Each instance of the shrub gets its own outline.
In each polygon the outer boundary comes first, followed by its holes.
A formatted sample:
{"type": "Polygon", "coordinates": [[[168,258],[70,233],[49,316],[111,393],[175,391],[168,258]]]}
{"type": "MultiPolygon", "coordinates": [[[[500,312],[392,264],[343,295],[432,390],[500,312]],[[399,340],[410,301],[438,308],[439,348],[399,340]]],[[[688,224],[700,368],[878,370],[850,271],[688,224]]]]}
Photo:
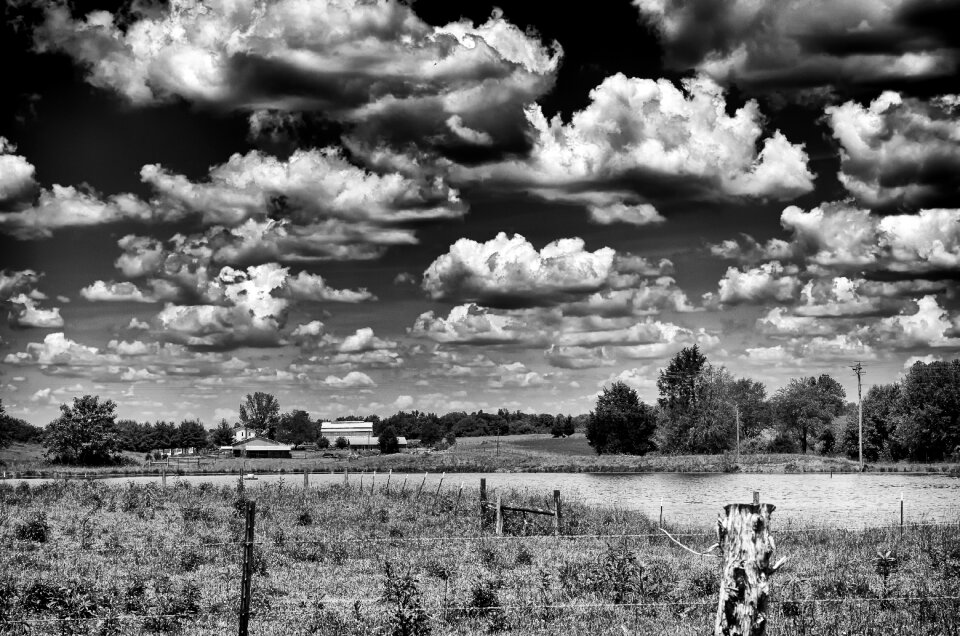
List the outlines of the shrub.
{"type": "Polygon", "coordinates": [[[385,575],[386,601],[392,607],[388,623],[389,633],[393,636],[426,636],[430,634],[429,616],[424,610],[418,581],[409,570],[401,574],[396,572],[395,567],[388,562],[384,564],[385,575]]]}
{"type": "Polygon", "coordinates": [[[330,447],[330,442],[328,438],[321,436],[317,443],[317,447],[320,449],[326,449],[330,447]]]}
{"type": "Polygon", "coordinates": [[[334,444],[335,448],[342,450],[348,448],[348,443],[346,438],[342,437],[337,437],[334,444]]]}
{"type": "Polygon", "coordinates": [[[15,531],[15,536],[18,540],[27,541],[32,541],[42,543],[47,541],[49,533],[49,525],[44,511],[37,511],[33,517],[25,522],[18,525],[15,531]]]}

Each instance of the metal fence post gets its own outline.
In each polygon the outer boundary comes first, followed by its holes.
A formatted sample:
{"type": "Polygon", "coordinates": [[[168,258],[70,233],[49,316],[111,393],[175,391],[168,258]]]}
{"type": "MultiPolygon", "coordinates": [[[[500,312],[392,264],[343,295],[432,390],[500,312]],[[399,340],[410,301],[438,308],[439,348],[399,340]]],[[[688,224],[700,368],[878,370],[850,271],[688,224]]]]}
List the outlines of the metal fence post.
{"type": "Polygon", "coordinates": [[[240,605],[239,612],[239,636],[248,636],[248,627],[251,596],[251,583],[253,568],[254,531],[255,509],[255,501],[247,501],[246,510],[246,527],[243,558],[240,605]]]}

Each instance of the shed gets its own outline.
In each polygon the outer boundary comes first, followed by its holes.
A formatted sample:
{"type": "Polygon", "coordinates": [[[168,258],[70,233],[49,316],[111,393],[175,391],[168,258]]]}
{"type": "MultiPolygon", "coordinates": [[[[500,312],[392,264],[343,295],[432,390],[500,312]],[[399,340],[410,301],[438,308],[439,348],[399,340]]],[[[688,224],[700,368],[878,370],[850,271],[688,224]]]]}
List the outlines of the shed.
{"type": "MultiPolygon", "coordinates": [[[[359,436],[344,436],[350,448],[355,450],[366,449],[375,449],[379,448],[379,437],[371,435],[359,436]]],[[[398,436],[398,443],[400,448],[407,448],[407,442],[406,438],[402,436],[398,436]]]]}
{"type": "Polygon", "coordinates": [[[291,454],[292,446],[261,437],[253,437],[234,444],[232,448],[234,457],[259,458],[292,458],[291,454]]]}

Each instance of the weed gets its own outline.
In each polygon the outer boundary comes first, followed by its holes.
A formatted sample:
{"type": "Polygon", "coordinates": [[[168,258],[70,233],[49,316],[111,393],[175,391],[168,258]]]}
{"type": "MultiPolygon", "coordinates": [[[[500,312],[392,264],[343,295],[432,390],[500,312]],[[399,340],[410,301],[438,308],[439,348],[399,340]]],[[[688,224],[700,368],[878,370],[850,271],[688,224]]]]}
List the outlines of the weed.
{"type": "Polygon", "coordinates": [[[488,627],[491,632],[503,631],[506,627],[506,616],[499,595],[504,582],[498,578],[478,578],[470,588],[467,614],[469,617],[484,619],[488,622],[488,627]]]}
{"type": "Polygon", "coordinates": [[[431,630],[428,616],[423,607],[422,599],[418,581],[409,569],[402,573],[396,572],[396,567],[388,562],[384,564],[385,584],[385,600],[392,607],[388,623],[389,633],[393,636],[428,636],[431,630]]]}
{"type": "Polygon", "coordinates": [[[591,585],[596,592],[607,597],[615,604],[625,603],[636,595],[643,593],[644,565],[638,559],[635,553],[625,546],[619,547],[609,543],[607,548],[594,565],[589,575],[591,585]]]}
{"type": "Polygon", "coordinates": [[[313,518],[310,512],[307,508],[302,508],[299,512],[296,521],[296,525],[303,527],[309,526],[313,524],[313,518]]]}
{"type": "Polygon", "coordinates": [[[48,540],[50,529],[45,512],[41,510],[36,512],[31,518],[17,526],[15,532],[16,539],[23,541],[32,541],[40,543],[44,543],[48,540]]]}

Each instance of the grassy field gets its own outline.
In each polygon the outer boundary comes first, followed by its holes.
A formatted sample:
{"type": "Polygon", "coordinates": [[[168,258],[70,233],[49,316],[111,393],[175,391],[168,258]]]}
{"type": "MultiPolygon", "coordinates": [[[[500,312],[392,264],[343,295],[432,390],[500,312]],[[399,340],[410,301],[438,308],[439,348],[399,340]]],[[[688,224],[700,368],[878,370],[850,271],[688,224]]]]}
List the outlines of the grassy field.
{"type": "MultiPolygon", "coordinates": [[[[255,495],[257,508],[251,635],[315,634],[557,634],[703,634],[711,631],[718,589],[719,560],[687,553],[658,534],[652,522],[639,513],[589,507],[567,500],[561,537],[553,537],[551,519],[508,516],[503,538],[481,531],[476,491],[423,496],[339,486],[303,491],[280,483],[241,493],[233,487],[132,485],[116,486],[73,480],[30,486],[0,485],[0,622],[2,634],[236,634],[242,528],[236,502],[255,495]]],[[[907,528],[903,538],[892,528],[861,531],[779,529],[774,512],[773,527],[778,556],[789,556],[788,566],[773,578],[768,634],[959,634],[960,622],[960,530],[956,524],[907,528]],[[875,561],[877,550],[893,552],[886,578],[875,561]]],[[[669,528],[688,544],[703,549],[714,540],[701,528],[669,528]]],[[[546,497],[503,491],[504,500],[515,505],[547,507],[546,497]]]]}
{"type": "MultiPolygon", "coordinates": [[[[727,472],[733,471],[759,473],[830,472],[854,472],[858,470],[857,462],[838,457],[794,454],[743,454],[738,463],[735,454],[709,455],[596,455],[582,434],[562,439],[540,434],[500,437],[461,437],[453,447],[445,451],[416,451],[384,456],[369,452],[332,451],[336,458],[325,458],[321,452],[294,451],[294,459],[250,459],[210,456],[199,466],[192,460],[180,463],[172,459],[168,467],[146,463],[142,454],[124,453],[127,465],[87,468],[54,465],[46,461],[39,446],[16,444],[0,451],[0,468],[10,474],[33,476],[131,474],[187,473],[298,472],[305,468],[317,472],[342,469],[408,472],[727,472]]],[[[874,472],[939,472],[960,473],[960,463],[917,464],[901,462],[871,464],[868,469],[874,472]]]]}

